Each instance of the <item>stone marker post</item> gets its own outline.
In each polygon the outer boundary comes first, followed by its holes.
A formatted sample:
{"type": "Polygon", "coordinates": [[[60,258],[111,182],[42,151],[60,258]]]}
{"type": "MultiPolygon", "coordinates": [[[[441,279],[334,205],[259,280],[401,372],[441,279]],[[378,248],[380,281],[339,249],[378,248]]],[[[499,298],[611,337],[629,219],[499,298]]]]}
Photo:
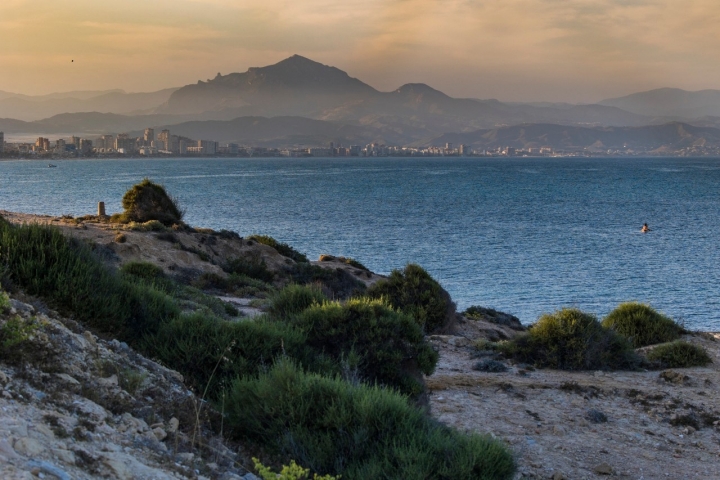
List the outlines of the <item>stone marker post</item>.
{"type": "Polygon", "coordinates": [[[106,216],[105,206],[104,202],[98,202],[97,212],[98,216],[106,216]]]}

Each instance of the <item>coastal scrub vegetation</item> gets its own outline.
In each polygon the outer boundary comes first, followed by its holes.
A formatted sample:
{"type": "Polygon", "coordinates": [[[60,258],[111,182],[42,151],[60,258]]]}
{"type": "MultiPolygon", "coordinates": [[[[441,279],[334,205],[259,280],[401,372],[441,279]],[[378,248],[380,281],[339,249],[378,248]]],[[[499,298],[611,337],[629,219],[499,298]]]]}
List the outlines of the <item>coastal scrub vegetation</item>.
{"type": "Polygon", "coordinates": [[[329,475],[320,476],[314,473],[312,477],[310,475],[310,470],[297,465],[293,459],[289,465],[284,465],[279,473],[275,473],[268,467],[262,464],[258,459],[253,457],[252,459],[256,470],[263,480],[339,480],[341,476],[336,477],[329,475]]]}
{"type": "Polygon", "coordinates": [[[621,304],[604,319],[602,323],[606,328],[611,328],[630,339],[636,348],[651,345],[668,342],[678,339],[685,329],[667,316],[661,314],[648,305],[636,302],[628,302],[621,304]]]}
{"type": "Polygon", "coordinates": [[[288,257],[297,262],[307,263],[308,261],[307,257],[286,243],[279,242],[271,236],[263,235],[252,235],[247,239],[249,240],[272,247],[282,255],[288,257]]]}
{"type": "Polygon", "coordinates": [[[308,263],[296,263],[288,271],[291,281],[302,285],[315,284],[320,286],[327,296],[337,299],[346,299],[351,297],[363,295],[366,289],[365,284],[346,271],[339,268],[333,269],[329,269],[308,263]]]}
{"type": "Polygon", "coordinates": [[[613,330],[604,328],[594,316],[573,308],[565,308],[554,313],[541,316],[537,322],[529,328],[528,332],[520,335],[510,341],[500,344],[500,349],[505,355],[521,362],[533,364],[538,367],[552,368],[566,370],[612,370],[637,368],[641,360],[635,352],[629,340],[613,330]]]}
{"type": "Polygon", "coordinates": [[[705,349],[700,346],[681,340],[671,342],[659,345],[653,348],[648,352],[647,357],[651,362],[658,362],[661,368],[683,368],[699,366],[704,366],[713,362],[705,349]]]}
{"type": "Polygon", "coordinates": [[[412,316],[427,333],[439,333],[448,331],[454,324],[456,315],[456,308],[449,295],[431,275],[421,267],[415,264],[408,264],[404,270],[393,270],[388,278],[379,281],[368,289],[366,295],[372,298],[383,298],[392,306],[412,316]]]}
{"type": "Polygon", "coordinates": [[[287,322],[307,334],[306,344],[315,351],[322,352],[338,363],[348,361],[350,370],[356,369],[362,381],[390,386],[410,395],[420,395],[423,391],[422,374],[429,375],[433,372],[439,356],[425,340],[420,326],[408,315],[394,310],[379,300],[362,298],[339,302],[314,303],[299,314],[290,316],[287,322]]]}
{"type": "Polygon", "coordinates": [[[181,224],[184,213],[180,208],[176,199],[170,196],[162,185],[157,184],[145,178],[126,192],[122,199],[123,213],[114,215],[110,218],[112,222],[124,223],[135,222],[143,224],[155,220],[168,227],[177,224],[181,224]]]}
{"type": "MultiPolygon", "coordinates": [[[[178,370],[195,391],[207,393],[206,399],[217,402],[225,392],[232,394],[232,405],[224,405],[236,414],[227,416],[226,424],[235,434],[252,442],[262,451],[274,450],[298,461],[313,472],[353,478],[510,478],[514,469],[512,458],[501,442],[466,434],[435,424],[408,400],[423,389],[420,373],[431,373],[438,356],[424,339],[421,326],[407,313],[392,308],[379,299],[358,299],[342,302],[328,300],[321,287],[291,285],[277,295],[268,317],[245,321],[226,321],[214,309],[193,306],[194,314],[186,310],[194,288],[178,284],[156,267],[140,262],[128,264],[119,271],[106,266],[87,243],[65,237],[54,227],[31,225],[16,226],[0,221],[0,260],[13,284],[29,294],[41,296],[52,306],[102,334],[125,341],[140,352],[178,370]],[[246,423],[264,418],[266,426],[259,429],[247,428],[246,423]],[[316,410],[301,417],[294,416],[308,405],[316,410]],[[285,376],[289,382],[276,385],[285,376]],[[326,410],[332,414],[324,421],[326,410]]],[[[14,342],[19,325],[11,325],[6,340],[14,342]]],[[[128,377],[128,388],[143,380],[128,377]]]]}
{"type": "Polygon", "coordinates": [[[474,434],[463,434],[440,424],[409,404],[407,397],[379,387],[365,384],[353,385],[337,377],[332,378],[305,372],[290,360],[282,358],[267,372],[256,378],[241,378],[233,381],[228,398],[228,421],[234,437],[252,441],[260,441],[275,453],[295,459],[315,472],[342,476],[346,480],[378,478],[428,479],[511,479],[515,469],[513,458],[497,440],[474,434]]]}

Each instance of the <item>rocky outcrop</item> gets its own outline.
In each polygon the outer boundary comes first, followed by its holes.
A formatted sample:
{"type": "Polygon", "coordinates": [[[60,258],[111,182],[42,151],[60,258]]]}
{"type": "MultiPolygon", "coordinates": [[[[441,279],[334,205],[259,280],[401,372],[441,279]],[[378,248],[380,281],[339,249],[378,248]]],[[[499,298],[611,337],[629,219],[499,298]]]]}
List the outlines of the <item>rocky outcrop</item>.
{"type": "Polygon", "coordinates": [[[234,480],[256,478],[242,466],[251,464],[238,454],[239,446],[226,443],[208,428],[216,414],[183,385],[181,375],[138,354],[124,343],[100,339],[73,321],[60,316],[35,299],[18,294],[21,298],[11,298],[11,308],[0,313],[0,329],[16,332],[10,339],[6,333],[0,353],[0,479],[56,478],[61,480],[106,478],[127,479],[213,479],[234,480]]]}

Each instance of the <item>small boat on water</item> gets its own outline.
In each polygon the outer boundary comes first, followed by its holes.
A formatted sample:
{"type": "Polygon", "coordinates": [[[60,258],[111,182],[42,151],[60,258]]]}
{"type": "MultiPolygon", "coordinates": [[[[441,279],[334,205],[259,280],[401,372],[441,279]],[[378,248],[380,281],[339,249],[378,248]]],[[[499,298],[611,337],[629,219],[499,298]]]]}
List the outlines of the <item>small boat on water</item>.
{"type": "Polygon", "coordinates": [[[48,164],[48,168],[55,168],[58,166],[53,164],[48,164]]]}

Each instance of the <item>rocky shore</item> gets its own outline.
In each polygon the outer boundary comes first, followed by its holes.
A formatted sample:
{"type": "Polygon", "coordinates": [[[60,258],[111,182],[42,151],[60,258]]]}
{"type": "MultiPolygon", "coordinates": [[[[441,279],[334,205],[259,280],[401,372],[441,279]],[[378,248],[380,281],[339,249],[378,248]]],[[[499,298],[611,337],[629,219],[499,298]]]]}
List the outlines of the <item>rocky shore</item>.
{"type": "MultiPolygon", "coordinates": [[[[488,433],[506,443],[514,453],[518,467],[516,478],[567,480],[605,478],[649,479],[720,478],[720,334],[687,334],[684,340],[704,346],[715,362],[706,367],[657,371],[609,372],[573,372],[542,370],[506,361],[488,361],[491,353],[483,350],[481,340],[509,339],[518,334],[518,326],[488,313],[478,320],[461,318],[452,334],[429,337],[441,357],[435,373],[426,379],[432,416],[460,430],[488,433]]],[[[250,455],[244,448],[212,433],[220,417],[186,387],[180,374],[140,355],[118,340],[99,338],[82,325],[51,310],[42,300],[18,292],[11,295],[12,309],[1,315],[21,319],[26,324],[40,323],[44,326],[22,357],[0,361],[0,478],[33,478],[88,479],[92,478],[163,479],[167,478],[252,479],[250,455]]],[[[170,275],[224,274],[213,260],[249,251],[261,256],[271,270],[292,261],[266,245],[209,235],[203,231],[174,233],[180,249],[153,232],[120,231],[106,223],[1,212],[1,216],[14,223],[42,223],[57,226],[66,234],[98,244],[110,262],[116,265],[139,260],[154,263],[170,275]]],[[[340,268],[367,285],[381,277],[338,260],[312,263],[331,269],[340,268]]],[[[263,309],[248,298],[223,298],[251,317],[263,309]]]]}

